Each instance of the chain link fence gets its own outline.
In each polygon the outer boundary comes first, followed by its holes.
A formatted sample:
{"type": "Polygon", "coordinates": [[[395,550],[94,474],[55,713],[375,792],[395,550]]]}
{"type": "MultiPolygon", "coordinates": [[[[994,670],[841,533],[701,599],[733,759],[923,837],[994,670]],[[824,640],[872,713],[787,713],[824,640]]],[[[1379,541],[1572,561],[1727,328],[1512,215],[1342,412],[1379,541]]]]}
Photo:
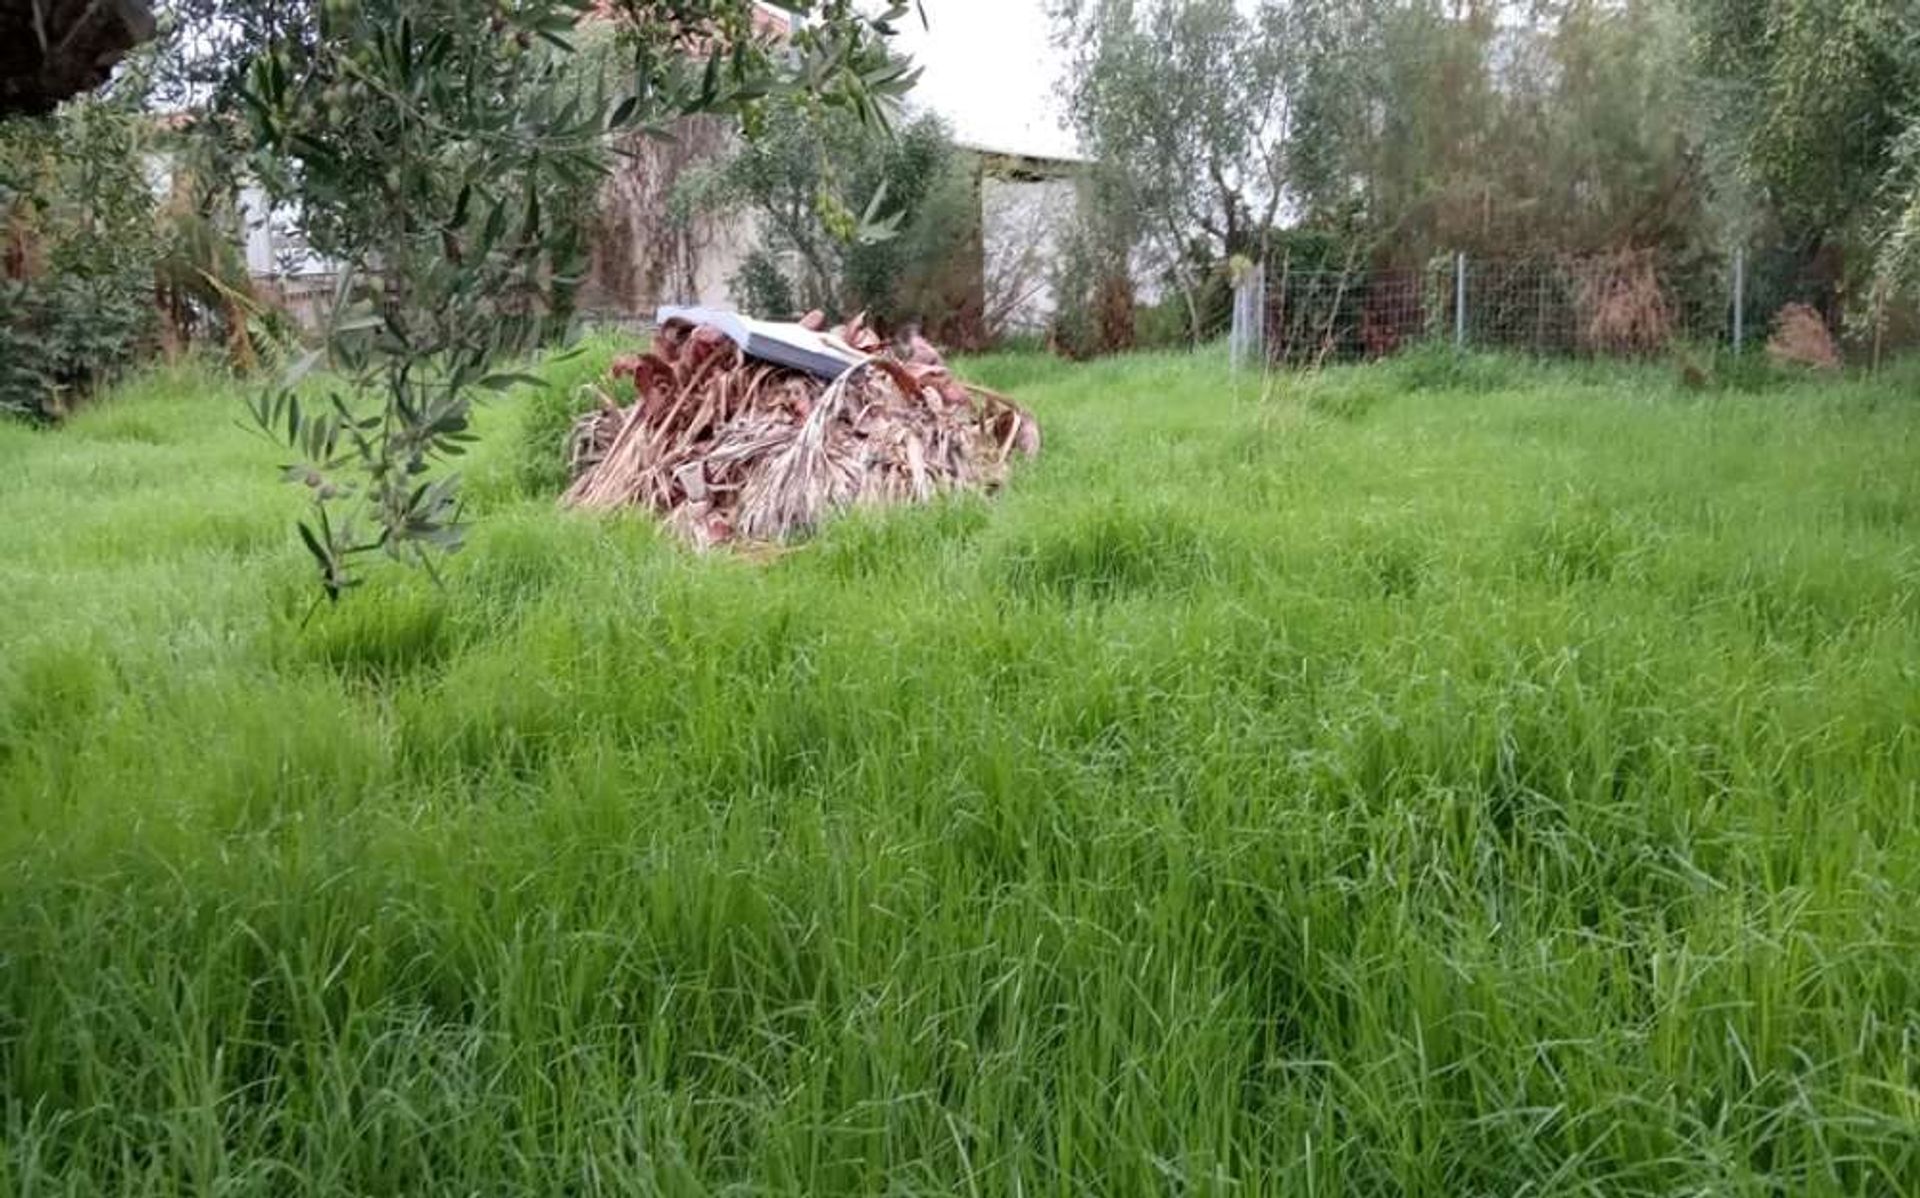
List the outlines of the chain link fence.
{"type": "Polygon", "coordinates": [[[1230,345],[1236,363],[1266,360],[1298,367],[1381,358],[1422,342],[1548,356],[1650,356],[1680,346],[1744,349],[1766,342],[1787,316],[1799,331],[1819,327],[1838,354],[1860,361],[1920,346],[1920,322],[1912,311],[1858,311],[1844,287],[1837,263],[1776,250],[1675,261],[1644,250],[1595,255],[1521,255],[1495,258],[1457,254],[1416,267],[1294,270],[1284,261],[1245,271],[1235,284],[1230,345]]]}

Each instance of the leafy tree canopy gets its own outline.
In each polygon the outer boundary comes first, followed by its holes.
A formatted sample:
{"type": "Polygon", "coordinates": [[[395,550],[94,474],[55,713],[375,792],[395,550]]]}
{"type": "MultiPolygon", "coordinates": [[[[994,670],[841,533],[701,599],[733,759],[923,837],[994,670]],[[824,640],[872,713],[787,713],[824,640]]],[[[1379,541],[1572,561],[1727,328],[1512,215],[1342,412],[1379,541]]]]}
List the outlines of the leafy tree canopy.
{"type": "Polygon", "coordinates": [[[217,51],[181,77],[244,105],[259,177],[298,209],[310,241],[346,268],[327,352],[346,380],[317,398],[290,381],[261,399],[255,417],[296,452],[287,476],[310,489],[316,510],[300,531],[333,598],[354,582],[358,560],[376,552],[423,564],[460,543],[457,478],[436,469],[464,449],[474,394],[518,382],[496,366],[547,341],[565,320],[581,270],[582,206],[606,169],[610,135],[643,128],[668,136],[673,120],[692,113],[723,113],[755,124],[767,108],[803,98],[879,127],[914,75],[885,45],[906,4],[868,16],[851,0],[789,0],[782,8],[808,19],[785,36],[773,36],[748,0],[329,0],[286,5],[197,0],[240,18],[217,51]],[[611,29],[618,69],[582,68],[580,38],[611,29]]]}
{"type": "Polygon", "coordinates": [[[696,186],[715,202],[740,207],[754,215],[763,237],[735,282],[736,298],[754,310],[778,315],[816,308],[841,317],[865,310],[885,324],[940,317],[944,298],[929,293],[977,230],[971,190],[947,127],[939,118],[925,114],[904,125],[893,138],[880,138],[850,113],[791,106],[769,113],[763,127],[711,178],[696,186]]]}

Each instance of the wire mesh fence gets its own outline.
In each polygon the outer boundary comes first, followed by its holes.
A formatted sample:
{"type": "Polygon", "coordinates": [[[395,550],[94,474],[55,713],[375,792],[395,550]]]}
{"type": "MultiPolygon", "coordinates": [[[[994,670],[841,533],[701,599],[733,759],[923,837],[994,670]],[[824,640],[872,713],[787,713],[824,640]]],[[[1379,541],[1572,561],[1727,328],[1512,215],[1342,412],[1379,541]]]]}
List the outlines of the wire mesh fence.
{"type": "Polygon", "coordinates": [[[1909,312],[1853,311],[1835,264],[1779,250],[1674,261],[1643,250],[1594,255],[1535,254],[1495,258],[1454,255],[1418,266],[1337,270],[1295,270],[1283,261],[1245,272],[1235,287],[1231,344],[1235,361],[1269,360],[1298,367],[1385,357],[1421,342],[1551,356],[1649,356],[1682,345],[1746,348],[1766,342],[1787,316],[1802,330],[1817,325],[1836,346],[1861,357],[1920,347],[1920,318],[1909,312]]]}

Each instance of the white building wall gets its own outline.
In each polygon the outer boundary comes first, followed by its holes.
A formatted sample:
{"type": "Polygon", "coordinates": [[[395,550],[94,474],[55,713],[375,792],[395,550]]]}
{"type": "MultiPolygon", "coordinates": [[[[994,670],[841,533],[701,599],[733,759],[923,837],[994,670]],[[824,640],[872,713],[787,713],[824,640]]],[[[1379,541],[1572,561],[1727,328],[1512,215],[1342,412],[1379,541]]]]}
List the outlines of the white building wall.
{"type": "Polygon", "coordinates": [[[759,221],[753,213],[742,210],[726,220],[713,222],[708,241],[694,263],[694,295],[672,297],[669,302],[709,307],[728,308],[735,306],[730,281],[740,270],[746,258],[759,243],[760,235],[759,221]]]}
{"type": "Polygon", "coordinates": [[[239,211],[245,234],[245,253],[249,273],[258,278],[298,278],[335,274],[338,266],[310,251],[298,231],[297,210],[289,206],[275,204],[258,185],[248,184],[242,187],[239,198],[239,211]]]}
{"type": "Polygon", "coordinates": [[[1039,332],[1048,326],[1057,308],[1051,281],[1075,213],[1076,193],[1074,181],[1067,178],[1010,178],[988,174],[980,181],[985,300],[989,322],[1008,332],[1039,332]]]}

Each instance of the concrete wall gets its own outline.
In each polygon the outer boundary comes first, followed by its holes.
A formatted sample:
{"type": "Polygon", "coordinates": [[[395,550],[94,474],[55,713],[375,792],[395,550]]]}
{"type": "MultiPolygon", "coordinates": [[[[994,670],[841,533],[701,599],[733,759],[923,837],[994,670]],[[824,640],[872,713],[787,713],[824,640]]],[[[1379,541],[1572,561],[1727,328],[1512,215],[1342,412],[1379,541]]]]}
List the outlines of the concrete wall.
{"type": "Polygon", "coordinates": [[[584,309],[613,317],[645,318],[662,304],[724,305],[729,299],[729,281],[757,240],[757,225],[748,214],[696,214],[688,222],[671,219],[676,196],[690,172],[718,165],[732,149],[736,135],[727,121],[703,115],[677,121],[671,141],[638,136],[629,138],[601,192],[599,215],[590,234],[590,270],[580,301],[584,309]]]}

